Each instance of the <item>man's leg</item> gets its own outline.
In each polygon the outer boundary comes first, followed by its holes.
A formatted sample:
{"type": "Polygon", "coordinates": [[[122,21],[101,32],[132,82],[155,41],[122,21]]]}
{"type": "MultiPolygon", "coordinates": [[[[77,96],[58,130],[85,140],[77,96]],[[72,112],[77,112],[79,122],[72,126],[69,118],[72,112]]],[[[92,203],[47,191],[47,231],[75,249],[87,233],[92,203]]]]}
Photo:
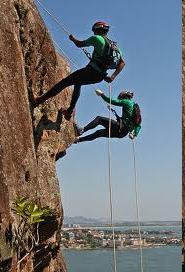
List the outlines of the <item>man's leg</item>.
{"type": "Polygon", "coordinates": [[[109,126],[109,119],[105,117],[99,116],[96,117],[96,118],[87,125],[84,127],[84,132],[85,132],[94,128],[99,125],[101,125],[105,127],[107,129],[109,126]]]}
{"type": "Polygon", "coordinates": [[[63,79],[52,87],[49,91],[42,95],[36,98],[36,106],[38,106],[38,105],[43,103],[47,100],[57,95],[58,94],[64,89],[69,86],[73,85],[74,78],[73,77],[73,73],[71,74],[65,78],[63,79]]]}
{"type": "MultiPolygon", "coordinates": [[[[86,126],[84,128],[84,132],[85,132],[96,127],[96,126],[101,125],[105,127],[105,129],[98,130],[91,134],[83,137],[79,137],[77,141],[75,142],[78,142],[91,141],[96,139],[100,137],[104,137],[108,138],[109,136],[109,118],[98,116],[95,119],[86,126]]],[[[111,120],[111,138],[119,138],[119,127],[118,123],[114,120],[111,120]]]]}
{"type": "Polygon", "coordinates": [[[81,85],[87,85],[100,82],[103,80],[104,76],[99,73],[92,68],[88,66],[87,67],[80,69],[71,74],[65,78],[63,79],[55,85],[46,93],[41,96],[36,98],[36,106],[44,102],[50,98],[57,95],[59,93],[64,89],[69,86],[74,85],[76,85],[76,88],[74,89],[74,93],[77,92],[77,93],[76,97],[71,98],[73,99],[73,101],[71,107],[71,108],[76,104],[75,100],[77,101],[79,97],[80,92],[79,89],[81,85]]]}
{"type": "Polygon", "coordinates": [[[77,142],[91,141],[96,139],[100,137],[108,137],[108,133],[109,134],[107,129],[100,129],[102,130],[97,130],[97,131],[93,133],[83,137],[79,137],[78,141],[77,142]]]}
{"type": "Polygon", "coordinates": [[[68,108],[66,112],[69,114],[67,115],[71,115],[75,107],[80,95],[81,89],[81,85],[74,85],[74,89],[72,97],[69,108],[68,108]]]}

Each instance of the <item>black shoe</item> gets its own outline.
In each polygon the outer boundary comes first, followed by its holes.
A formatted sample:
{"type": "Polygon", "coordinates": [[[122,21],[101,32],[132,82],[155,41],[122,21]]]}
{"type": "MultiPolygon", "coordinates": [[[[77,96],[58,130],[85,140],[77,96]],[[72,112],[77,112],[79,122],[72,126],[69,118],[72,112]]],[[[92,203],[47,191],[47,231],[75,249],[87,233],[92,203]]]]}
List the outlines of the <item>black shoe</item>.
{"type": "Polygon", "coordinates": [[[34,108],[38,107],[39,105],[40,103],[41,105],[40,98],[40,97],[33,94],[33,99],[32,104],[34,108]]]}
{"type": "Polygon", "coordinates": [[[80,142],[79,140],[81,139],[78,137],[76,137],[74,141],[74,144],[76,144],[80,142]]]}
{"type": "Polygon", "coordinates": [[[69,121],[70,120],[72,116],[72,112],[68,112],[67,110],[63,110],[62,112],[65,119],[69,121]]]}
{"type": "Polygon", "coordinates": [[[76,132],[77,136],[81,136],[84,132],[84,128],[80,127],[76,125],[76,132]]]}

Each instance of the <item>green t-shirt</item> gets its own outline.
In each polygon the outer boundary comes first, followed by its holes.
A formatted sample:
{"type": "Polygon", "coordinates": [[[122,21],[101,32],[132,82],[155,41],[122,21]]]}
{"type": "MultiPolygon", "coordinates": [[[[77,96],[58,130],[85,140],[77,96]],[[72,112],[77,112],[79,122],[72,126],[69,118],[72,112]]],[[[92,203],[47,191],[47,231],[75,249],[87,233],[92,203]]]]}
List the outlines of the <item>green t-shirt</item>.
{"type": "MultiPolygon", "coordinates": [[[[106,42],[104,38],[100,35],[96,35],[92,36],[83,42],[86,44],[84,45],[85,47],[92,46],[94,47],[94,50],[92,55],[92,59],[89,64],[90,65],[96,70],[100,72],[101,73],[106,73],[106,70],[108,69],[98,66],[98,64],[97,63],[100,58],[100,56],[103,56],[105,47],[106,46],[106,42]]],[[[119,48],[120,54],[121,55],[122,55],[121,51],[119,48]]]]}
{"type": "MultiPolygon", "coordinates": [[[[137,136],[141,128],[141,125],[134,125],[132,119],[134,107],[134,104],[135,102],[129,99],[111,99],[111,104],[117,106],[121,106],[122,108],[122,118],[124,125],[128,128],[130,132],[134,130],[135,137],[136,136],[137,136]]],[[[103,100],[108,103],[110,103],[110,98],[104,95],[102,95],[103,100]]]]}

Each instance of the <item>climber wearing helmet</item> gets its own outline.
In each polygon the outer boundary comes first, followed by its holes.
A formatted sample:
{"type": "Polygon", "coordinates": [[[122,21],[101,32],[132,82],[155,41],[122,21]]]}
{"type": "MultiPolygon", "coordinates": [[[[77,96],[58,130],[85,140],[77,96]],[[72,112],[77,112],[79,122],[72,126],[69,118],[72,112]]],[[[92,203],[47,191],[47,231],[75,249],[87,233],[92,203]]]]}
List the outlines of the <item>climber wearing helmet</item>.
{"type": "MultiPolygon", "coordinates": [[[[141,128],[141,118],[140,111],[135,112],[135,105],[139,107],[132,99],[134,93],[130,92],[123,91],[119,94],[117,99],[111,99],[111,104],[117,106],[122,106],[122,117],[119,117],[115,111],[113,110],[117,120],[111,119],[111,125],[110,138],[124,138],[129,132],[129,136],[132,140],[137,136],[141,128]]],[[[77,135],[81,135],[89,130],[93,129],[99,125],[103,126],[105,128],[96,131],[93,133],[86,136],[76,138],[74,143],[94,140],[100,137],[109,137],[109,118],[98,116],[83,128],[77,127],[77,135]]],[[[110,102],[110,98],[104,95],[104,93],[100,90],[96,90],[97,95],[102,97],[103,100],[108,103],[110,102]]]]}
{"type": "Polygon", "coordinates": [[[107,38],[107,34],[109,30],[109,25],[104,22],[96,22],[91,29],[95,34],[86,40],[81,41],[76,39],[73,35],[69,35],[69,39],[78,47],[86,47],[93,46],[94,50],[87,66],[72,73],[52,87],[49,91],[40,96],[35,97],[34,105],[37,106],[45,101],[61,92],[64,89],[69,86],[74,85],[74,89],[70,105],[68,109],[63,111],[64,117],[68,120],[70,119],[78,99],[80,95],[81,85],[87,85],[92,84],[100,82],[104,80],[109,83],[113,81],[117,75],[121,72],[125,64],[120,49],[112,50],[111,52],[115,53],[116,57],[114,57],[114,61],[117,57],[116,63],[113,63],[113,56],[112,59],[108,53],[108,42],[111,41],[107,38]],[[115,69],[114,73],[111,76],[107,76],[107,69],[115,69]],[[110,61],[106,63],[107,59],[110,61]]]}

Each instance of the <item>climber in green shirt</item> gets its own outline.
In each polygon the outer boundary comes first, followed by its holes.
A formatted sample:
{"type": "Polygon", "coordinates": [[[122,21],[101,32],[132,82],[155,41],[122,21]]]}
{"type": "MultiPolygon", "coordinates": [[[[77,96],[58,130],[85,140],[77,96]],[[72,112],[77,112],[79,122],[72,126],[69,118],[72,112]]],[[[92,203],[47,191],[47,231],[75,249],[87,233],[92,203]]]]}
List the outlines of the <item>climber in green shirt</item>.
{"type": "Polygon", "coordinates": [[[69,86],[74,85],[74,89],[70,105],[67,110],[63,110],[64,117],[68,120],[71,118],[72,114],[78,99],[80,95],[81,86],[86,85],[98,83],[104,80],[109,83],[113,81],[117,75],[121,72],[125,64],[122,55],[121,51],[117,46],[116,48],[116,43],[111,42],[114,50],[110,51],[110,40],[106,37],[109,30],[109,24],[102,22],[96,22],[92,28],[93,33],[94,31],[94,36],[92,36],[86,40],[81,41],[76,39],[73,35],[69,35],[69,39],[78,47],[86,47],[93,46],[94,50],[91,58],[87,66],[72,73],[52,87],[49,91],[40,96],[34,97],[34,106],[38,106],[38,105],[43,103],[50,98],[57,95],[64,89],[69,86]],[[107,75],[107,69],[115,69],[111,76],[107,75]],[[111,52],[113,52],[111,57],[111,52]]]}
{"type": "MultiPolygon", "coordinates": [[[[129,134],[130,139],[134,139],[138,134],[141,128],[141,119],[140,110],[136,114],[136,109],[134,105],[138,105],[132,100],[133,96],[133,92],[128,92],[122,91],[119,95],[117,99],[111,99],[111,104],[113,105],[122,107],[122,117],[119,117],[116,113],[116,121],[111,118],[111,138],[122,138],[129,134]]],[[[96,131],[93,133],[86,136],[76,138],[75,143],[94,140],[100,137],[109,137],[109,118],[98,116],[83,128],[77,127],[78,134],[81,135],[89,130],[93,129],[99,125],[102,125],[104,128],[96,131]]],[[[102,97],[103,100],[108,103],[110,102],[110,98],[105,95],[101,90],[96,90],[97,95],[102,97]]]]}
{"type": "MultiPolygon", "coordinates": [[[[105,50],[106,44],[106,36],[97,35],[93,35],[95,36],[92,36],[83,42],[85,47],[93,46],[94,48],[94,49],[91,60],[90,59],[89,65],[102,74],[106,74],[107,68],[102,61],[100,57],[101,56],[103,56],[105,50]]],[[[114,76],[110,77],[106,76],[104,80],[110,83],[111,82],[112,82],[115,77],[115,73],[114,76]]],[[[118,49],[119,55],[122,56],[122,53],[119,47],[118,49]]]]}

